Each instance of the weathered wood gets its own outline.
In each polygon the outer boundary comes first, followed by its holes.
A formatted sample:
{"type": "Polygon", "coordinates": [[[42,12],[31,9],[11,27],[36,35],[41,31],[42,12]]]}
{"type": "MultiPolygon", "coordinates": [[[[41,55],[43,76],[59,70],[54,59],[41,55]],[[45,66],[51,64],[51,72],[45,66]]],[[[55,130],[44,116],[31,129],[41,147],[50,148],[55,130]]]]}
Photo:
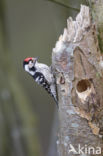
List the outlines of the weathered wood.
{"type": "Polygon", "coordinates": [[[59,101],[59,113],[60,127],[57,144],[58,148],[59,156],[74,156],[75,153],[80,156],[84,154],[87,156],[92,156],[92,155],[96,156],[98,152],[102,156],[101,151],[103,148],[102,134],[103,132],[103,88],[102,61],[97,38],[95,26],[92,22],[89,9],[88,7],[81,5],[81,9],[79,14],[77,16],[74,22],[71,17],[67,21],[67,28],[64,29],[64,33],[60,36],[59,40],[56,44],[56,46],[53,50],[52,59],[52,63],[55,70],[56,76],[57,89],[59,101]],[[78,151],[79,145],[84,148],[82,152],[78,151]],[[89,152],[89,147],[93,147],[94,149],[89,152]],[[74,147],[76,151],[74,153],[72,147],[74,147]]]}

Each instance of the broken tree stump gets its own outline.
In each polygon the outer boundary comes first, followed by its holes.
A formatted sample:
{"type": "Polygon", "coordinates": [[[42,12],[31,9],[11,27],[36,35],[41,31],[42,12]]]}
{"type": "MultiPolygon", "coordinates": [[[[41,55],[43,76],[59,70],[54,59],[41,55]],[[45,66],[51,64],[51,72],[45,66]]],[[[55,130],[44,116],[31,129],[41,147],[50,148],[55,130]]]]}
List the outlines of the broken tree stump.
{"type": "Polygon", "coordinates": [[[92,21],[90,14],[89,7],[81,5],[81,9],[79,14],[77,16],[74,22],[71,17],[67,20],[67,28],[64,29],[64,33],[60,37],[56,44],[55,48],[53,49],[52,58],[52,62],[56,77],[57,89],[59,104],[59,131],[57,143],[58,150],[59,156],[74,156],[75,154],[81,156],[95,156],[99,154],[101,156],[103,155],[103,142],[102,138],[103,132],[103,65],[102,58],[98,44],[97,33],[95,25],[92,21]],[[83,149],[79,150],[80,147],[83,147],[83,149]]]}

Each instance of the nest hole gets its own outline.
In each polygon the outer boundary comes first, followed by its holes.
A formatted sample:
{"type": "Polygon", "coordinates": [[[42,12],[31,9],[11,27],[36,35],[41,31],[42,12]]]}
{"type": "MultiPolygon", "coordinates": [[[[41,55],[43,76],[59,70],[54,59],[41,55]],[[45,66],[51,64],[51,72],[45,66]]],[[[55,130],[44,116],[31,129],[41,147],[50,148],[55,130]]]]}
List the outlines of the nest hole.
{"type": "Polygon", "coordinates": [[[87,89],[91,87],[91,84],[89,80],[87,79],[83,79],[85,80],[80,80],[77,84],[77,91],[81,93],[82,92],[86,91],[87,89]]]}

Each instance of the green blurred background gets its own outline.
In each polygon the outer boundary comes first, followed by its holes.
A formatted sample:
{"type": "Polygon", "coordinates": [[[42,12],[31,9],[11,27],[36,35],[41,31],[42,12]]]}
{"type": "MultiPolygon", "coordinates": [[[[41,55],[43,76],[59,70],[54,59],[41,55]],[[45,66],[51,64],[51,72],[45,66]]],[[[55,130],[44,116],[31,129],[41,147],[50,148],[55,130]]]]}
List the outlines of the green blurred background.
{"type": "Polygon", "coordinates": [[[57,156],[56,149],[56,141],[58,129],[57,110],[55,112],[55,103],[53,99],[48,95],[44,89],[37,85],[31,77],[23,70],[22,63],[25,57],[39,57],[39,61],[51,66],[51,60],[52,50],[59,36],[63,31],[64,27],[66,27],[66,21],[69,16],[75,17],[78,12],[80,7],[80,3],[86,2],[82,0],[58,0],[56,3],[46,0],[0,0],[0,64],[0,126],[0,156],[57,156]],[[63,2],[63,4],[60,3],[63,2]]]}

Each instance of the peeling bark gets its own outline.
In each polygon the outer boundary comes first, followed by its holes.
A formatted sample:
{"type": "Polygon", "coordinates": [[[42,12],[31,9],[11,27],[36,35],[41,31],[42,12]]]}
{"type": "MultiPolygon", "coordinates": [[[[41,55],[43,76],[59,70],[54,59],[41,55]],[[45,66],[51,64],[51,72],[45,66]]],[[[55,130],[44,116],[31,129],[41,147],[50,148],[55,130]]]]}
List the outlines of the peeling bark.
{"type": "Polygon", "coordinates": [[[75,154],[81,156],[90,156],[103,155],[103,143],[102,139],[103,129],[103,63],[98,44],[97,34],[94,23],[92,23],[89,8],[81,4],[81,9],[79,14],[77,16],[74,22],[71,17],[67,20],[67,28],[64,29],[64,33],[60,37],[56,44],[55,48],[53,49],[52,60],[53,67],[55,71],[57,87],[58,98],[59,102],[59,115],[60,127],[59,131],[57,144],[59,156],[74,156],[75,154]],[[78,151],[78,146],[84,147],[83,151],[78,151]],[[89,151],[90,146],[94,148],[94,150],[89,151]],[[74,147],[76,151],[72,148],[74,147]],[[97,152],[97,147],[99,149],[97,152]]]}

